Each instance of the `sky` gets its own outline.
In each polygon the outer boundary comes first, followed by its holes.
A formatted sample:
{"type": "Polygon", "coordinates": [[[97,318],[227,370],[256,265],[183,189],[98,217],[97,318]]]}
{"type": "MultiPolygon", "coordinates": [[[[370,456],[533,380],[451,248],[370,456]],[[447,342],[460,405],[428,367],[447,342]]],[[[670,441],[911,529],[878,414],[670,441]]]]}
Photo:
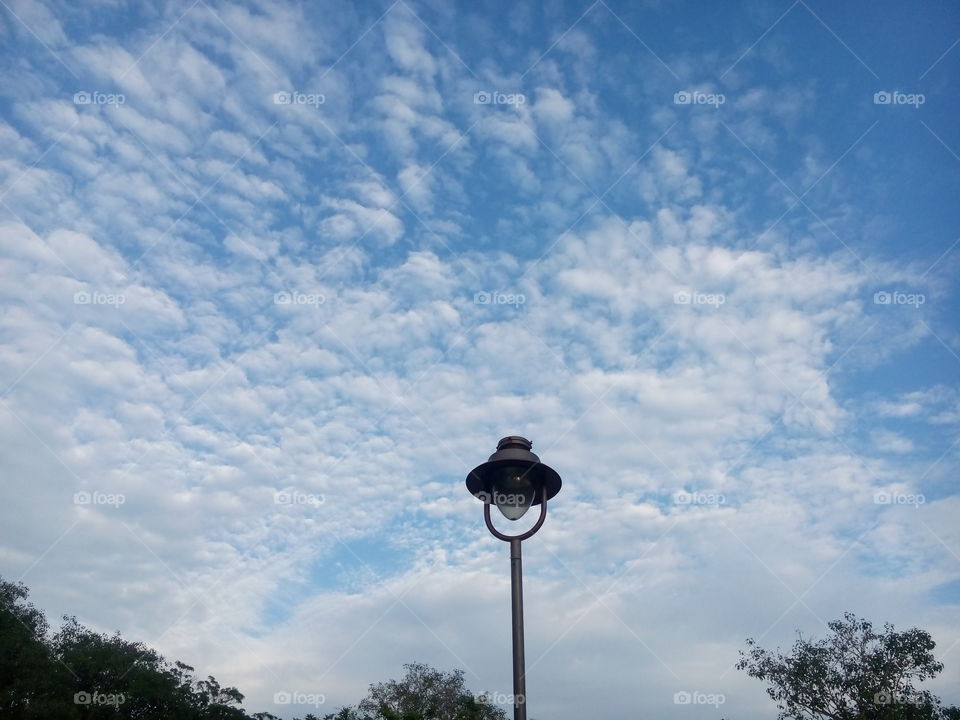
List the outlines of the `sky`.
{"type": "Polygon", "coordinates": [[[844,612],[931,632],[945,672],[923,687],[960,704],[960,498],[958,494],[960,191],[960,10],[954,2],[846,1],[452,3],[424,0],[348,3],[1,0],[0,109],[0,576],[28,584],[33,601],[53,620],[68,612],[90,627],[144,643],[242,690],[246,709],[291,717],[358,702],[370,683],[400,677],[405,661],[463,670],[468,687],[506,702],[511,689],[509,547],[490,535],[463,479],[508,435],[523,435],[564,480],[542,529],[523,544],[529,717],[769,718],[775,710],[762,683],[733,668],[747,638],[787,650],[798,634],[820,638],[844,612]]]}

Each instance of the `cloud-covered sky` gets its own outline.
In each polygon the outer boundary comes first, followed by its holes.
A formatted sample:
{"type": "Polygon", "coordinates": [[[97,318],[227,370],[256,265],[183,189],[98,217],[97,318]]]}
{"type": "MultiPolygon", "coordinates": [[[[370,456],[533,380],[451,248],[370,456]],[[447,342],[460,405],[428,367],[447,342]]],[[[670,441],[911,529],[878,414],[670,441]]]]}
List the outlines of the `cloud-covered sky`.
{"type": "Polygon", "coordinates": [[[274,704],[277,691],[323,694],[322,712],[360,699],[368,683],[399,676],[404,661],[464,670],[471,689],[511,692],[508,546],[490,536],[463,479],[505,435],[522,434],[565,481],[542,530],[523,545],[530,717],[770,717],[764,686],[732,668],[747,636],[786,648],[798,631],[816,636],[845,611],[932,632],[946,671],[928,688],[960,703],[960,499],[958,495],[960,191],[959,12],[955,3],[931,0],[920,8],[889,1],[447,3],[431,0],[348,3],[2,0],[0,133],[1,575],[28,584],[39,607],[150,645],[244,691],[247,708],[291,717],[315,708],[274,704]],[[723,707],[675,705],[678,692],[723,695],[723,707]]]}

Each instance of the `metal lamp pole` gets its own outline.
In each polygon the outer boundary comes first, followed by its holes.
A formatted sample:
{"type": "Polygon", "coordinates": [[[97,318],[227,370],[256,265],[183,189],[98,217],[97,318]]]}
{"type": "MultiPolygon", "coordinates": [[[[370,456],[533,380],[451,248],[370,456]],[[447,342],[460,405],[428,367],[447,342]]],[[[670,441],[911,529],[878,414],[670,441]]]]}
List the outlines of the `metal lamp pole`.
{"type": "Polygon", "coordinates": [[[499,532],[492,524],[489,504],[484,505],[484,517],[487,528],[497,538],[510,543],[512,613],[513,675],[514,720],[526,720],[525,656],[524,651],[522,568],[521,541],[530,537],[539,530],[545,520],[547,507],[546,496],[546,489],[542,489],[541,511],[537,522],[531,529],[517,536],[509,536],[499,532]]]}
{"type": "Polygon", "coordinates": [[[518,436],[510,436],[499,441],[497,450],[486,463],[474,469],[466,480],[470,492],[484,501],[484,518],[487,529],[497,538],[510,543],[514,720],[527,720],[526,703],[521,542],[539,531],[545,520],[547,511],[547,500],[559,491],[561,484],[560,476],[549,467],[539,462],[539,458],[531,452],[532,442],[518,436]],[[519,535],[507,535],[497,530],[492,523],[490,509],[494,503],[509,520],[517,520],[533,504],[540,504],[539,518],[533,527],[519,535]]]}

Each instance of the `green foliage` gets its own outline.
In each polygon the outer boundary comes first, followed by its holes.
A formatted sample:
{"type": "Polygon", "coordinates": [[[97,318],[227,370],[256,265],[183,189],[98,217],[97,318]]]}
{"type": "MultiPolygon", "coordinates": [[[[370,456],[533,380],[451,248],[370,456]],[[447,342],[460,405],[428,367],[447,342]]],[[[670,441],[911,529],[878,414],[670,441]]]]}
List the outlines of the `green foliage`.
{"type": "Polygon", "coordinates": [[[54,717],[70,718],[74,709],[72,699],[60,691],[68,682],[67,670],[58,661],[45,640],[49,626],[43,613],[27,601],[28,590],[24,585],[5,582],[0,577],[0,716],[26,719],[54,717]]]}
{"type": "MultiPolygon", "coordinates": [[[[171,663],[145,644],[126,641],[118,633],[111,636],[83,627],[75,617],[65,617],[61,627],[52,637],[44,614],[27,601],[28,591],[24,585],[9,583],[0,578],[0,719],[9,720],[280,720],[270,713],[249,714],[242,709],[243,696],[235,687],[222,687],[214,677],[195,678],[194,668],[179,661],[171,663]]],[[[402,680],[371,685],[368,696],[355,708],[349,706],[324,716],[323,720],[506,720],[505,713],[482,698],[475,698],[465,687],[462,671],[445,673],[421,664],[410,664],[402,680]]],[[[311,713],[302,720],[322,720],[311,713]]]]}
{"type": "Polygon", "coordinates": [[[764,650],[752,639],[747,639],[748,651],[742,652],[737,667],[768,684],[767,693],[778,704],[780,720],[952,720],[960,715],[958,708],[942,708],[938,699],[928,691],[918,689],[913,685],[935,676],[944,669],[933,654],[935,644],[928,633],[915,628],[897,633],[889,623],[878,633],[869,622],[847,612],[843,619],[829,623],[830,636],[818,641],[798,637],[790,655],[764,650]]]}
{"type": "MultiPolygon", "coordinates": [[[[419,663],[404,665],[406,673],[402,680],[371,685],[368,696],[358,704],[359,720],[506,720],[504,712],[484,699],[475,697],[466,689],[462,670],[456,670],[448,674],[419,663]]],[[[355,720],[354,717],[327,716],[326,720],[355,720]]]]}
{"type": "Polygon", "coordinates": [[[213,676],[201,681],[195,678],[192,667],[179,662],[170,664],[155,651],[140,643],[130,643],[117,634],[110,636],[90,630],[71,617],[66,617],[59,631],[51,637],[47,635],[49,627],[43,613],[27,602],[27,588],[21,584],[13,584],[0,579],[0,717],[16,720],[89,720],[128,718],[148,720],[272,720],[269,714],[247,715],[240,706],[244,696],[234,687],[221,687],[213,676]]]}

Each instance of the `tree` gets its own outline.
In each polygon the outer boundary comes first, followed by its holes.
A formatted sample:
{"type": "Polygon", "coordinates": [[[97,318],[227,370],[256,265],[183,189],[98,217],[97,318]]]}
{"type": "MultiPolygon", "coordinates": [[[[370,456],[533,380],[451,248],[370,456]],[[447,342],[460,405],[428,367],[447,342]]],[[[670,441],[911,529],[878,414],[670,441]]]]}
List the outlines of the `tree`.
{"type": "MultiPolygon", "coordinates": [[[[18,720],[281,720],[268,712],[249,714],[241,708],[244,696],[235,687],[223,687],[213,676],[197,680],[194,668],[180,661],[171,663],[146,645],[91,630],[69,615],[52,637],[44,614],[27,601],[28,590],[24,585],[9,583],[0,578],[0,719],[18,720]]],[[[421,664],[408,664],[404,679],[371,685],[368,695],[357,707],[344,707],[322,720],[506,720],[505,714],[485,697],[475,697],[466,689],[462,670],[445,673],[421,664]]],[[[311,713],[302,720],[321,720],[311,713]]]]}
{"type": "Polygon", "coordinates": [[[63,625],[55,635],[48,637],[49,626],[43,613],[27,602],[28,589],[21,584],[13,584],[0,579],[0,717],[13,720],[87,720],[132,718],[142,720],[279,720],[268,713],[248,715],[242,708],[243,695],[234,687],[222,687],[215,678],[195,679],[194,668],[181,662],[169,663],[154,650],[140,643],[126,641],[118,633],[111,636],[86,628],[73,617],[65,617],[63,625]]]}
{"type": "Polygon", "coordinates": [[[485,697],[476,697],[466,689],[462,670],[445,673],[420,663],[404,664],[405,676],[399,681],[392,680],[371,685],[367,696],[355,708],[343,708],[338,713],[326,715],[323,720],[507,720],[504,711],[494,705],[485,697]]]}
{"type": "Polygon", "coordinates": [[[27,601],[28,589],[21,583],[9,583],[0,578],[0,716],[7,718],[37,719],[57,717],[69,718],[74,710],[72,701],[64,690],[68,685],[67,669],[60,664],[45,641],[49,626],[44,614],[27,601]]]}
{"type": "Polygon", "coordinates": [[[940,674],[944,666],[932,655],[935,644],[928,632],[915,628],[897,633],[891,624],[885,624],[881,632],[876,632],[870,622],[845,612],[844,619],[828,623],[830,636],[818,641],[799,636],[790,655],[764,650],[752,639],[747,639],[748,651],[742,651],[737,667],[752,676],[768,683],[767,694],[778,704],[780,720],[952,720],[960,716],[960,708],[941,708],[939,700],[928,691],[916,689],[913,685],[940,674]]]}

